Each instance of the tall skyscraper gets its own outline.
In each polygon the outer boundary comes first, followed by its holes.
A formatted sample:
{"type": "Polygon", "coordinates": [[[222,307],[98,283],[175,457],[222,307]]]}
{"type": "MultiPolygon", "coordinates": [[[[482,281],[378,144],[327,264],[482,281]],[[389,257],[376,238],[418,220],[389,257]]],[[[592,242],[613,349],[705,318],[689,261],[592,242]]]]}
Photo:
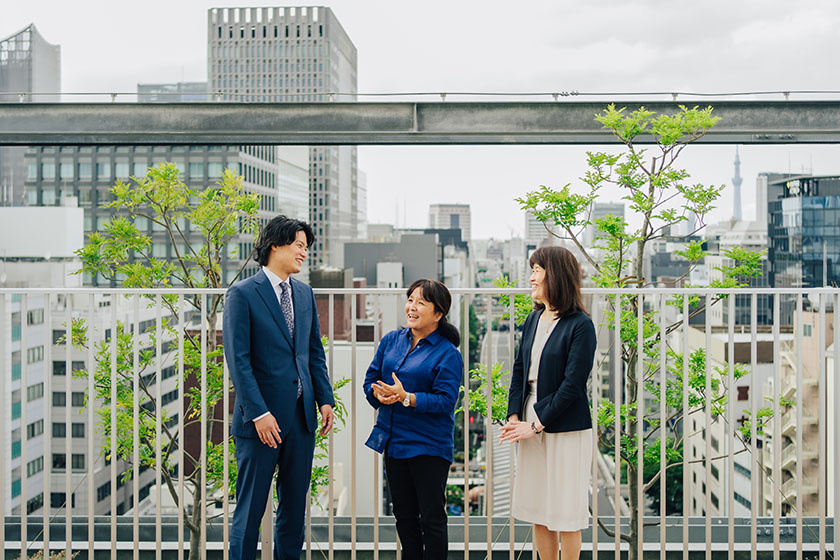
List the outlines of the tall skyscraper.
{"type": "Polygon", "coordinates": [[[736,145],[736,152],[734,164],[734,175],[732,179],[733,193],[733,217],[738,221],[742,220],[741,186],[742,182],[742,178],[740,174],[740,161],[738,148],[736,145]]]}
{"type": "Polygon", "coordinates": [[[433,229],[460,229],[462,233],[461,240],[468,242],[471,240],[471,215],[470,206],[466,204],[432,204],[429,208],[429,227],[433,229]]]}
{"type": "MultiPolygon", "coordinates": [[[[355,47],[331,9],[322,7],[277,7],[273,8],[213,8],[208,11],[208,74],[210,90],[225,100],[254,103],[353,101],[357,90],[355,47]]],[[[309,148],[309,219],[315,231],[316,241],[310,256],[312,266],[343,266],[343,244],[357,237],[358,225],[354,221],[361,218],[357,173],[357,151],[355,146],[320,146],[309,148]]]]}
{"type": "MultiPolygon", "coordinates": [[[[0,102],[7,103],[30,102],[53,102],[59,100],[60,86],[60,46],[48,43],[37,30],[33,23],[22,30],[0,41],[0,102]],[[46,95],[31,96],[33,93],[46,95]]],[[[0,205],[23,205],[25,172],[24,157],[26,147],[0,147],[0,205]]]]}

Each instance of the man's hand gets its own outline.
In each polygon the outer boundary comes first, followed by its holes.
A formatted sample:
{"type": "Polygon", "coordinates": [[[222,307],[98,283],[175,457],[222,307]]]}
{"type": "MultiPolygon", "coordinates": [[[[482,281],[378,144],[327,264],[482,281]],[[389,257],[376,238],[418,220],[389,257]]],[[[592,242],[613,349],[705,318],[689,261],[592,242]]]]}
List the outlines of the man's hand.
{"type": "Polygon", "coordinates": [[[320,431],[320,434],[322,437],[328,434],[331,430],[333,426],[334,418],[334,413],[333,408],[330,404],[321,405],[320,410],[322,423],[322,427],[320,431]]]}
{"type": "Polygon", "coordinates": [[[255,428],[262,443],[276,449],[278,445],[282,444],[282,440],[280,434],[281,431],[273,415],[269,413],[265,416],[254,421],[255,428]]]}

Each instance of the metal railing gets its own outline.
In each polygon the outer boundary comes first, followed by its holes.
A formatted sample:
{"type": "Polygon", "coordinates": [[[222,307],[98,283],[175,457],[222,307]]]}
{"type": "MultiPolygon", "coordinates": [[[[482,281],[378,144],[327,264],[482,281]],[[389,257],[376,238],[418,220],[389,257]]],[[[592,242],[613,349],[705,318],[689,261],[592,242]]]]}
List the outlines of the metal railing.
{"type": "MultiPolygon", "coordinates": [[[[638,524],[637,556],[659,550],[661,558],[705,551],[706,556],[748,551],[754,560],[759,553],[836,556],[840,429],[834,403],[840,402],[840,334],[832,315],[840,306],[839,289],[742,289],[751,296],[751,324],[735,328],[734,297],[715,302],[728,307],[729,323],[715,326],[708,311],[696,325],[687,295],[698,295],[711,301],[734,290],[584,290],[600,338],[588,390],[596,426],[604,407],[627,405],[630,372],[617,357],[614,332],[624,335],[624,348],[646,348],[632,373],[653,383],[641,392],[646,421],[631,423],[618,414],[593,432],[591,527],[583,533],[584,551],[628,551],[631,518],[638,524]],[[800,327],[784,341],[795,349],[793,364],[780,358],[783,335],[777,322],[769,334],[757,326],[757,295],[771,294],[774,317],[780,318],[781,302],[792,303],[797,325],[805,312],[818,316],[812,336],[824,343],[807,342],[800,327]],[[647,451],[659,446],[659,507],[650,506],[654,493],[646,486],[644,452],[616,461],[609,443],[634,435],[647,451]],[[781,395],[794,382],[796,399],[803,395],[803,359],[818,372],[816,402],[796,401],[785,415],[781,395]],[[680,459],[666,459],[667,436],[652,440],[659,424],[681,406],[684,416],[668,437],[684,439],[680,459]],[[627,462],[636,467],[636,498],[630,497],[627,462]],[[750,360],[735,364],[736,345],[745,345],[750,360]],[[632,320],[613,309],[628,307],[630,299],[638,311],[632,320]],[[772,342],[773,356],[759,355],[759,340],[772,342]],[[770,414],[760,434],[754,430],[762,408],[770,414]],[[632,502],[645,505],[643,515],[627,516],[632,502]],[[682,484],[682,494],[669,500],[666,488],[682,484]],[[699,393],[718,396],[698,405],[692,400],[699,393]],[[670,381],[680,381],[678,394],[668,394],[670,381]],[[668,335],[645,338],[654,326],[668,335]],[[818,494],[816,504],[802,500],[810,492],[818,494]],[[700,366],[691,361],[700,351],[706,357],[700,366]],[[668,472],[682,466],[681,478],[668,472]],[[749,438],[738,429],[751,425],[749,438]],[[781,434],[796,442],[786,447],[781,434]]],[[[208,299],[220,290],[0,289],[0,395],[13,401],[0,412],[0,501],[5,511],[0,531],[0,549],[16,554],[25,550],[110,551],[110,556],[154,550],[158,559],[198,548],[199,556],[226,558],[233,502],[229,479],[234,456],[228,436],[232,390],[226,365],[210,352],[208,299]],[[191,542],[185,517],[199,520],[201,539],[191,542]],[[78,347],[67,349],[66,340],[81,338],[82,326],[87,328],[78,347]],[[190,503],[202,504],[203,515],[195,516],[190,503]],[[15,398],[20,402],[19,418],[12,413],[15,398]],[[189,486],[203,498],[196,502],[189,486]]],[[[337,394],[347,408],[341,432],[328,438],[325,456],[315,461],[330,473],[312,502],[306,528],[306,558],[352,557],[369,550],[374,558],[400,556],[380,458],[362,445],[375,417],[360,391],[364,372],[382,335],[401,324],[403,291],[393,289],[316,289],[316,297],[324,302],[321,322],[331,380],[350,380],[337,394]]],[[[535,555],[530,528],[511,517],[514,450],[499,443],[490,418],[461,414],[457,420],[463,439],[451,476],[463,489],[463,501],[450,503],[450,555],[484,550],[487,556],[518,558],[523,550],[535,555]],[[484,498],[469,498],[480,485],[484,498]]],[[[453,312],[461,328],[465,386],[470,386],[470,308],[477,309],[483,328],[481,361],[490,372],[497,361],[510,371],[515,358],[516,329],[514,297],[502,306],[497,297],[526,293],[522,290],[453,289],[453,312]]],[[[271,522],[262,533],[262,557],[271,555],[271,522]]]]}

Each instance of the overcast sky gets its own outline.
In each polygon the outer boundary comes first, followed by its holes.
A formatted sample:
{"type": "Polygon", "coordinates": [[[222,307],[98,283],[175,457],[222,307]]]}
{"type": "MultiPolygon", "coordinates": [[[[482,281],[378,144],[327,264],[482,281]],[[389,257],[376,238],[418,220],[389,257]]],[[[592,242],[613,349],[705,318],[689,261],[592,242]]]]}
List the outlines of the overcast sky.
{"type": "MultiPolygon", "coordinates": [[[[396,1],[337,0],[324,4],[332,8],[358,49],[358,92],[492,91],[497,92],[563,91],[600,92],[657,91],[727,92],[778,90],[839,90],[837,57],[840,1],[793,2],[773,0],[679,2],[614,0],[534,1],[515,3],[491,0],[402,2],[396,1]]],[[[209,7],[276,6],[276,1],[209,3],[201,0],[151,1],[78,0],[71,2],[32,0],[5,3],[0,20],[0,37],[5,37],[34,22],[45,39],[62,47],[62,88],[64,92],[134,92],[138,82],[206,81],[206,20],[209,7]]],[[[584,147],[489,146],[383,147],[359,147],[359,166],[367,175],[369,221],[420,227],[427,225],[429,203],[469,203],[473,211],[473,238],[506,238],[523,230],[523,216],[513,198],[544,184],[554,186],[575,183],[584,170],[584,147]]],[[[744,216],[753,216],[755,175],[762,171],[840,173],[840,149],[836,146],[741,146],[744,216]]],[[[731,184],[735,146],[695,146],[685,152],[683,163],[698,183],[731,184]]],[[[711,218],[713,222],[731,215],[731,188],[711,218]]]]}

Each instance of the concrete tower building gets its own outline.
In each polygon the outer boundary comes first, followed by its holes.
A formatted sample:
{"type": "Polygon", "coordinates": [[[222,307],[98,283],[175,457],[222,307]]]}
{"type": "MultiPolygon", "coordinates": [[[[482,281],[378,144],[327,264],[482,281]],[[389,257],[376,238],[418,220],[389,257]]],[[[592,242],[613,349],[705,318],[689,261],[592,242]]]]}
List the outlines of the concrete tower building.
{"type": "MultiPolygon", "coordinates": [[[[54,102],[59,100],[60,84],[60,46],[48,43],[37,30],[33,23],[22,30],[0,41],[0,102],[5,103],[32,102],[54,102]],[[33,98],[32,93],[45,94],[33,98]]],[[[0,205],[8,205],[20,206],[24,204],[24,190],[25,170],[24,157],[26,147],[0,147],[0,205]]]]}
{"type": "MultiPolygon", "coordinates": [[[[208,68],[209,88],[224,100],[254,103],[354,101],[356,90],[356,48],[331,10],[323,7],[286,7],[282,8],[213,8],[208,11],[208,68]]],[[[311,266],[343,266],[343,243],[356,238],[359,223],[366,221],[366,210],[357,189],[357,151],[355,146],[321,146],[309,148],[309,218],[317,237],[311,251],[311,266]]]]}
{"type": "Polygon", "coordinates": [[[465,204],[431,204],[429,210],[429,227],[433,229],[460,229],[462,233],[461,240],[469,242],[471,239],[471,215],[470,206],[465,204]]]}
{"type": "Polygon", "coordinates": [[[740,174],[740,161],[738,149],[736,145],[736,152],[734,164],[735,173],[732,179],[733,193],[733,216],[736,221],[742,221],[742,214],[741,191],[742,178],[740,174]]]}

